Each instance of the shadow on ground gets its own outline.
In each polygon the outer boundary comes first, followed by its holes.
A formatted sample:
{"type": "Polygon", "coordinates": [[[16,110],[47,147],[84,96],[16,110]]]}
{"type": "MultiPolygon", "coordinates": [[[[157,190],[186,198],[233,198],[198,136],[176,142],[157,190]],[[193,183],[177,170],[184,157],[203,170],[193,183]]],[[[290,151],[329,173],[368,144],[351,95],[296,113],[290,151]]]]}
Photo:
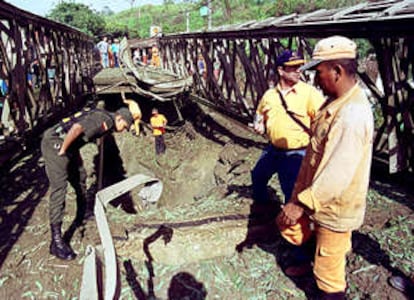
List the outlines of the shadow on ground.
{"type": "MultiPolygon", "coordinates": [[[[137,300],[144,300],[157,299],[157,298],[154,292],[154,285],[153,278],[155,277],[153,265],[153,258],[149,250],[149,245],[161,237],[166,245],[171,239],[174,231],[170,228],[165,226],[160,226],[157,231],[145,239],[143,245],[145,254],[147,259],[145,263],[148,273],[147,287],[148,293],[145,293],[143,288],[136,278],[137,276],[136,272],[133,267],[131,260],[124,261],[124,266],[126,273],[126,279],[137,300]]],[[[179,272],[171,278],[171,281],[168,290],[168,300],[178,300],[182,299],[201,300],[206,300],[207,292],[203,284],[195,279],[193,275],[187,272],[179,272]]]]}
{"type": "Polygon", "coordinates": [[[389,174],[388,166],[382,163],[378,162],[374,160],[372,164],[370,183],[370,187],[374,189],[383,195],[408,207],[414,211],[414,172],[404,171],[394,174],[389,174]]]}
{"type": "Polygon", "coordinates": [[[39,150],[32,152],[32,154],[24,159],[24,163],[21,163],[10,171],[6,171],[6,169],[1,169],[0,180],[1,185],[0,194],[1,192],[0,203],[0,268],[13,246],[25,229],[37,206],[46,193],[48,188],[48,181],[43,167],[39,160],[41,156],[39,150]]]}

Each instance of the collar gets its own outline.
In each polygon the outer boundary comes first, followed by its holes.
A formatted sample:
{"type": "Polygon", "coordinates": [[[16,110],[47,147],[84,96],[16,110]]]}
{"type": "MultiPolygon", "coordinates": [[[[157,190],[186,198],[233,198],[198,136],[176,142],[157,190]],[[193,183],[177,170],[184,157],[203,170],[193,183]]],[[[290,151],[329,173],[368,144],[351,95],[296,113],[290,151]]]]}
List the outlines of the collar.
{"type": "Polygon", "coordinates": [[[296,83],[296,84],[292,86],[287,89],[282,90],[280,83],[277,84],[276,88],[281,92],[283,96],[285,96],[291,92],[297,93],[296,92],[296,87],[299,83],[300,82],[296,83]]]}
{"type": "Polygon", "coordinates": [[[328,104],[327,108],[327,112],[331,115],[335,112],[339,110],[346,102],[356,94],[359,89],[359,84],[357,81],[356,84],[346,93],[340,97],[333,100],[328,104]]]}

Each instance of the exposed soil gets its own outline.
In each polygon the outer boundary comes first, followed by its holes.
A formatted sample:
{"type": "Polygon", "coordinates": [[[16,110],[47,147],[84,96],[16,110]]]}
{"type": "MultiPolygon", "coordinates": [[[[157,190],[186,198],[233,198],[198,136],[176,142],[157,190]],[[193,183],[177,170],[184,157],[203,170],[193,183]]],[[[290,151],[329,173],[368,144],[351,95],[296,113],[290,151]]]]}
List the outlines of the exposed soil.
{"type": "MultiPolygon", "coordinates": [[[[120,299],[309,299],[314,293],[312,276],[295,279],[287,277],[282,270],[291,259],[289,246],[281,238],[271,223],[263,227],[255,226],[249,218],[251,200],[250,173],[265,141],[245,127],[209,110],[191,107],[191,114],[198,117],[166,133],[167,152],[164,156],[156,157],[151,132],[144,127],[144,134],[137,138],[129,133],[116,134],[105,140],[104,178],[103,185],[107,186],[134,174],[141,173],[157,177],[164,182],[164,191],[156,206],[142,202],[135,190],[113,202],[106,210],[117,252],[121,280],[119,294],[120,299]],[[143,250],[145,246],[149,248],[150,256],[143,250]]],[[[49,255],[50,235],[48,221],[48,184],[39,150],[36,147],[2,170],[0,200],[0,299],[79,299],[85,249],[87,245],[98,246],[100,242],[95,222],[93,218],[74,231],[66,234],[78,256],[73,262],[65,262],[49,255]]],[[[363,227],[353,235],[353,250],[349,257],[347,269],[349,287],[347,293],[348,299],[410,299],[389,286],[387,279],[392,274],[414,275],[414,198],[412,173],[392,177],[382,168],[374,164],[368,200],[367,216],[363,227]]],[[[81,150],[88,173],[89,198],[92,206],[97,186],[98,147],[90,144],[81,150]]],[[[69,188],[64,228],[69,230],[75,214],[75,196],[73,190],[69,188]]],[[[275,208],[281,204],[282,195],[276,178],[271,182],[269,191],[275,200],[275,208]]]]}

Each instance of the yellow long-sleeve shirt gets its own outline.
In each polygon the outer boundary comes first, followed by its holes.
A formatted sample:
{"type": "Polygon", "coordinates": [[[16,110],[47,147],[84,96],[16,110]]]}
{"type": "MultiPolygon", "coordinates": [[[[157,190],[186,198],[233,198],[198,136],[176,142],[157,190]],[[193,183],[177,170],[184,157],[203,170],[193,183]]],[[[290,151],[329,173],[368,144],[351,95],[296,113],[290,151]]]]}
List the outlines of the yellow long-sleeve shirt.
{"type": "MultiPolygon", "coordinates": [[[[263,96],[258,106],[256,113],[263,115],[267,134],[270,141],[275,147],[283,149],[295,149],[305,147],[309,144],[309,136],[299,124],[290,117],[283,106],[276,89],[269,89],[263,96]]],[[[300,81],[291,88],[288,92],[283,95],[289,110],[309,128],[311,121],[325,100],[322,94],[314,87],[306,83],[300,81]]],[[[275,87],[280,90],[280,86],[275,87]]]]}
{"type": "Polygon", "coordinates": [[[362,224],[365,212],[371,162],[374,124],[371,108],[366,96],[357,83],[347,94],[331,102],[318,113],[312,127],[312,137],[300,170],[292,196],[292,201],[298,201],[306,207],[310,218],[322,226],[334,231],[343,232],[359,228],[362,224]]]}

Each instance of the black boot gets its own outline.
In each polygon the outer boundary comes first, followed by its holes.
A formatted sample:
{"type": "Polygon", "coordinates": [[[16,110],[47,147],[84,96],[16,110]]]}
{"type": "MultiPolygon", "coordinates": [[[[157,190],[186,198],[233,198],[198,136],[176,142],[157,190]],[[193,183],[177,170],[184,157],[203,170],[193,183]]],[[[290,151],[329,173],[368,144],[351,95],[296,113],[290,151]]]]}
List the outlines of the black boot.
{"type": "Polygon", "coordinates": [[[345,300],[345,296],[346,294],[345,292],[341,292],[329,293],[322,291],[320,291],[320,295],[319,299],[322,300],[345,300]]]}
{"type": "Polygon", "coordinates": [[[56,224],[52,224],[51,227],[52,237],[52,241],[50,245],[50,254],[51,254],[61,259],[66,260],[71,260],[75,259],[76,255],[75,253],[69,245],[65,243],[62,237],[61,232],[61,227],[62,223],[58,223],[56,224]]]}

